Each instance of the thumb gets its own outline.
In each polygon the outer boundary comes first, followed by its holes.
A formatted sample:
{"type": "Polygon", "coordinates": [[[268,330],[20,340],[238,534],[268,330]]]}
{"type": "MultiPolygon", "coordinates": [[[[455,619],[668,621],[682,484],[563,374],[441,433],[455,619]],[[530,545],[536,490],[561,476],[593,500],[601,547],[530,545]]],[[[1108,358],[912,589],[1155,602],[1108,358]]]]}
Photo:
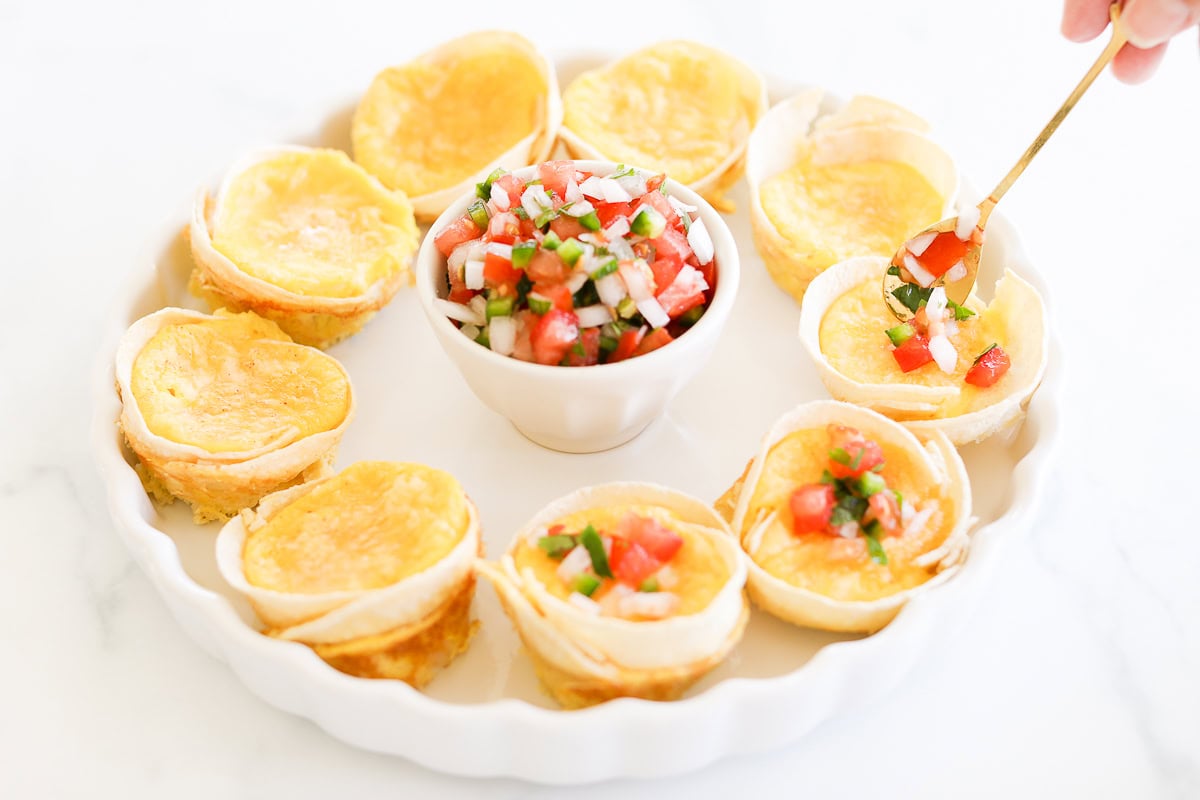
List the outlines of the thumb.
{"type": "Polygon", "coordinates": [[[1127,0],[1123,7],[1120,23],[1126,34],[1130,44],[1142,49],[1147,49],[1167,41],[1171,37],[1200,20],[1200,0],[1127,0]]]}

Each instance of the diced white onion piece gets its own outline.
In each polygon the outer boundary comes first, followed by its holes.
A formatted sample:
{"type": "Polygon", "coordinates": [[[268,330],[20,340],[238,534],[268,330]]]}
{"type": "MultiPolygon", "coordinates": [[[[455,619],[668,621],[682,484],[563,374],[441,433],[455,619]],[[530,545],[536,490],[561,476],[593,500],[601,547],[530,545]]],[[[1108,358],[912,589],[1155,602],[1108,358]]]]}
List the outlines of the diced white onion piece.
{"type": "Polygon", "coordinates": [[[481,294],[473,297],[469,302],[469,306],[481,319],[486,319],[486,310],[487,298],[481,294]]]}
{"type": "Polygon", "coordinates": [[[561,561],[556,571],[557,576],[565,582],[570,583],[574,578],[587,570],[591,565],[591,558],[585,547],[577,544],[561,561]]]}
{"type": "Polygon", "coordinates": [[[692,222],[687,234],[687,239],[701,265],[710,264],[714,255],[714,245],[704,223],[703,219],[698,218],[692,222]]]}
{"type": "Polygon", "coordinates": [[[955,320],[951,319],[944,322],[944,333],[947,337],[951,337],[957,335],[959,331],[959,325],[955,320]]]}
{"type": "Polygon", "coordinates": [[[562,208],[562,213],[576,218],[581,217],[595,210],[594,206],[587,200],[581,200],[568,206],[564,205],[562,208]]]}
{"type": "Polygon", "coordinates": [[[567,181],[565,189],[564,202],[575,203],[583,200],[583,194],[578,183],[572,178],[567,181]]]}
{"type": "Polygon", "coordinates": [[[906,247],[910,253],[917,257],[921,256],[936,237],[938,233],[932,232],[922,234],[911,239],[906,243],[906,247]]]}
{"type": "Polygon", "coordinates": [[[697,211],[699,207],[684,203],[673,196],[668,196],[668,202],[680,215],[697,211]]]}
{"type": "Polygon", "coordinates": [[[575,270],[564,283],[572,294],[578,292],[586,283],[589,279],[588,273],[583,270],[575,270]]]}
{"type": "Polygon", "coordinates": [[[581,241],[593,246],[587,250],[589,255],[592,253],[592,248],[606,246],[606,241],[598,234],[594,232],[587,232],[579,235],[577,238],[581,241]]]}
{"type": "Polygon", "coordinates": [[[626,295],[625,287],[617,273],[611,273],[595,281],[595,286],[601,302],[606,306],[616,307],[626,295]]]}
{"type": "Polygon", "coordinates": [[[576,309],[575,313],[578,319],[578,325],[583,328],[599,327],[612,321],[612,314],[607,306],[600,304],[595,304],[576,309]]]}
{"type": "Polygon", "coordinates": [[[601,614],[601,608],[600,604],[588,597],[578,592],[572,592],[568,598],[568,602],[579,610],[585,613],[597,616],[601,614]]]}
{"type": "Polygon", "coordinates": [[[905,267],[920,285],[925,288],[932,286],[936,279],[933,275],[923,268],[916,259],[909,253],[905,253],[904,262],[905,267]]]}
{"type": "Polygon", "coordinates": [[[936,505],[932,500],[925,508],[915,512],[911,519],[905,525],[902,536],[910,536],[921,531],[925,526],[934,513],[936,505]]]}
{"type": "Polygon", "coordinates": [[[962,241],[968,241],[970,238],[980,219],[980,212],[978,206],[969,206],[959,213],[956,225],[955,234],[958,239],[962,241]]]}
{"type": "Polygon", "coordinates": [[[475,239],[458,245],[451,253],[448,259],[448,268],[461,276],[462,266],[469,260],[483,260],[485,246],[481,240],[475,239]]]}
{"type": "Polygon", "coordinates": [[[484,288],[484,262],[481,260],[476,260],[472,259],[467,261],[464,266],[464,281],[468,289],[475,290],[480,290],[484,288]]]}
{"type": "MultiPolygon", "coordinates": [[[[633,260],[635,255],[630,244],[623,238],[624,234],[620,236],[609,236],[608,248],[611,254],[616,256],[620,260],[633,260]]],[[[628,233],[628,221],[625,219],[625,233],[628,233]]],[[[616,224],[615,220],[610,227],[616,224]]]]}
{"type": "Polygon", "coordinates": [[[477,338],[481,330],[478,326],[471,324],[465,324],[460,328],[460,332],[469,339],[473,340],[477,338]]]}
{"type": "Polygon", "coordinates": [[[645,275],[633,262],[620,265],[619,272],[629,295],[636,303],[649,299],[653,299],[653,290],[645,275]]]}
{"type": "Polygon", "coordinates": [[[914,503],[906,501],[901,504],[900,511],[901,522],[906,526],[912,521],[916,514],[914,503]]]}
{"type": "Polygon", "coordinates": [[[659,569],[654,575],[658,582],[661,589],[670,590],[678,584],[678,575],[669,564],[659,569]]]}
{"type": "Polygon", "coordinates": [[[658,591],[660,592],[635,592],[622,598],[619,603],[619,611],[621,616],[626,617],[636,616],[654,619],[660,619],[669,616],[677,610],[680,604],[680,597],[670,592],[658,591]]]}
{"type": "Polygon", "coordinates": [[[500,187],[497,183],[493,182],[490,189],[490,197],[491,201],[499,211],[508,211],[511,205],[510,200],[509,193],[500,187]]]}
{"type": "Polygon", "coordinates": [[[479,326],[483,325],[485,321],[485,315],[477,312],[466,305],[449,301],[438,297],[434,302],[435,308],[449,318],[464,323],[479,326]]]}
{"type": "Polygon", "coordinates": [[[651,297],[636,303],[637,307],[648,324],[653,328],[658,328],[666,326],[670,322],[670,318],[656,299],[651,297]]]}
{"type": "Polygon", "coordinates": [[[606,202],[629,202],[634,198],[618,181],[611,178],[603,178],[593,176],[584,181],[580,187],[584,194],[592,198],[606,202]]]}
{"type": "Polygon", "coordinates": [[[930,320],[943,318],[947,308],[947,299],[944,287],[939,286],[933,289],[927,302],[926,307],[926,313],[930,320]]]}
{"type": "Polygon", "coordinates": [[[961,259],[945,274],[945,280],[949,282],[955,282],[964,279],[967,275],[967,267],[961,259]]]}
{"type": "Polygon", "coordinates": [[[506,356],[511,355],[514,349],[517,331],[516,320],[511,316],[497,316],[492,318],[488,324],[490,349],[499,354],[506,356]]]}
{"type": "Polygon", "coordinates": [[[553,203],[543,186],[538,184],[528,185],[521,197],[522,206],[530,218],[536,218],[544,211],[553,207],[553,203]]]}
{"type": "Polygon", "coordinates": [[[620,214],[612,220],[604,230],[606,237],[610,240],[623,238],[630,230],[630,226],[628,218],[620,214]]]}
{"type": "Polygon", "coordinates": [[[486,252],[499,256],[510,261],[512,260],[512,245],[498,242],[490,242],[486,247],[486,252]]]}
{"type": "Polygon", "coordinates": [[[859,524],[853,520],[836,527],[837,534],[844,538],[852,539],[858,536],[859,532],[859,524]]]}
{"type": "Polygon", "coordinates": [[[621,583],[616,583],[608,590],[600,601],[602,613],[609,616],[620,616],[620,604],[623,599],[635,593],[633,589],[621,583]]]}
{"type": "Polygon", "coordinates": [[[929,350],[939,368],[945,373],[952,373],[957,363],[957,353],[948,338],[944,335],[935,335],[929,339],[929,350]]]}
{"type": "Polygon", "coordinates": [[[614,179],[623,190],[633,198],[639,197],[647,192],[647,187],[646,180],[638,174],[628,175],[614,179]]]}

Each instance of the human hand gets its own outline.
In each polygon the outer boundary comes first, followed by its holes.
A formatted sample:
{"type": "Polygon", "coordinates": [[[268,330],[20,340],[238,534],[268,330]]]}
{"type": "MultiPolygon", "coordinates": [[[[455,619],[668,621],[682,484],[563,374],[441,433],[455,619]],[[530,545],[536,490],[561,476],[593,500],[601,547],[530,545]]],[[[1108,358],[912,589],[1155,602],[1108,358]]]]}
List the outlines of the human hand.
{"type": "MultiPolygon", "coordinates": [[[[1128,0],[1123,4],[1120,22],[1128,37],[1128,42],[1115,57],[1112,63],[1114,76],[1127,83],[1137,83],[1145,80],[1153,74],[1164,55],[1168,40],[1177,34],[1200,24],[1200,0],[1128,0]]],[[[1071,41],[1082,42],[1093,40],[1108,27],[1111,0],[1064,0],[1062,34],[1071,41]]]]}

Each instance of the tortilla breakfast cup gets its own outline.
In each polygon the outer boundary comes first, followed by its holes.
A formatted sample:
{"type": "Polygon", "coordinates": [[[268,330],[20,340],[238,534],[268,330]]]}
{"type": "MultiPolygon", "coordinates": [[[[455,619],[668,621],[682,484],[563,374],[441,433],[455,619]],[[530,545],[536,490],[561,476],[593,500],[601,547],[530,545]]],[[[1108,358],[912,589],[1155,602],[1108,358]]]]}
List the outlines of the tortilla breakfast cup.
{"type": "Polygon", "coordinates": [[[882,299],[881,281],[891,259],[882,257],[860,257],[837,264],[812,283],[802,306],[799,334],[829,392],[837,399],[867,406],[907,425],[921,437],[938,430],[958,446],[976,442],[1016,426],[1024,416],[1028,403],[1041,381],[1050,353],[1043,300],[1035,288],[1010,269],[997,281],[990,304],[973,294],[964,305],[973,315],[955,322],[949,339],[957,355],[953,369],[946,373],[934,362],[905,373],[893,355],[894,348],[886,331],[898,325],[882,299]],[[975,386],[964,380],[974,364],[989,346],[999,344],[1012,366],[992,386],[975,386]]]}
{"type": "Polygon", "coordinates": [[[749,140],[746,173],[751,201],[750,215],[755,246],[773,280],[799,303],[811,281],[832,264],[857,255],[893,255],[909,236],[952,213],[960,181],[953,159],[925,133],[927,126],[914,114],[878,98],[854,97],[838,112],[822,115],[823,92],[814,88],[775,105],[760,121],[749,140]]]}
{"type": "Polygon", "coordinates": [[[723,195],[743,174],[748,137],[767,107],[766,85],[761,75],[737,59],[713,48],[687,41],[668,41],[652,45],[577,77],[563,92],[564,122],[559,135],[573,158],[613,161],[668,174],[702,196],[721,211],[732,211],[732,205],[723,195]],[[649,119],[670,121],[665,125],[647,124],[649,119]]]}
{"type": "Polygon", "coordinates": [[[383,70],[373,79],[354,115],[351,134],[355,160],[391,188],[402,190],[411,198],[417,218],[425,223],[436,219],[451,203],[497,168],[514,169],[547,159],[553,148],[562,119],[562,105],[554,64],[526,38],[506,31],[482,31],[445,42],[408,63],[383,70]]]}
{"type": "Polygon", "coordinates": [[[579,490],[549,504],[517,533],[507,553],[496,563],[480,561],[476,570],[491,582],[526,647],[545,690],[564,708],[578,708],[620,697],[674,700],[724,659],[741,638],[748,616],[748,605],[742,590],[746,575],[744,560],[721,518],[706,504],[678,492],[650,484],[613,483],[579,490]],[[663,541],[675,543],[662,550],[663,541]]]}
{"type": "Polygon", "coordinates": [[[192,505],[197,523],[226,518],[259,501],[265,494],[326,474],[355,407],[350,377],[336,360],[318,350],[292,342],[278,326],[251,313],[235,314],[219,311],[213,315],[167,307],[136,321],[121,339],[115,359],[115,376],[122,407],[119,423],[126,440],[138,460],[137,471],[152,498],[166,504],[179,497],[192,505]]]}
{"type": "Polygon", "coordinates": [[[229,169],[214,198],[201,191],[194,204],[189,237],[195,263],[188,289],[216,309],[251,310],[275,322],[297,342],[325,348],[357,332],[409,280],[409,266],[418,245],[418,234],[410,202],[402,193],[390,191],[340,151],[281,145],[254,153],[229,169]]]}
{"type": "Polygon", "coordinates": [[[469,616],[475,581],[471,565],[483,549],[476,510],[458,482],[447,473],[418,464],[387,462],[357,462],[334,476],[270,495],[254,510],[245,510],[222,529],[216,541],[217,564],[224,579],[248,600],[272,637],[305,644],[334,668],[359,677],[399,679],[420,689],[467,647],[477,625],[469,616]]]}
{"type": "MultiPolygon", "coordinates": [[[[945,435],[935,432],[923,443],[911,431],[875,412],[837,401],[818,401],[801,405],[778,420],[764,437],[760,450],[737,481],[716,504],[749,558],[748,590],[752,600],[769,613],[800,626],[846,632],[872,632],[886,626],[912,597],[942,584],[954,575],[966,558],[971,517],[971,491],[963,462],[945,435]],[[829,472],[837,438],[859,434],[867,452],[878,452],[877,464],[861,476],[835,480],[829,472]],[[827,490],[836,504],[822,529],[804,531],[798,514],[810,509],[795,497],[813,490],[827,490]],[[861,480],[882,497],[893,496],[894,527],[889,532],[873,527],[876,507],[858,487],[861,480]]],[[[846,459],[847,470],[854,465],[853,457],[846,459]]]]}

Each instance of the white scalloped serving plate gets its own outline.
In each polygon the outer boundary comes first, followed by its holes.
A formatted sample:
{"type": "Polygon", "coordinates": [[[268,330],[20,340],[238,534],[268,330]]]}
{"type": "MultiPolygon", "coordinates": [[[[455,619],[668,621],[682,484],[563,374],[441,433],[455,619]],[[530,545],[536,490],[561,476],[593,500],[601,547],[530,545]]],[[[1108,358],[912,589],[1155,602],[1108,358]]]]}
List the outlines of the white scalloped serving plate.
{"type": "MultiPolygon", "coordinates": [[[[218,525],[195,526],[183,504],[157,509],[144,493],[115,424],[120,410],[110,367],[117,340],[132,321],[164,305],[200,306],[185,292],[190,257],[179,233],[188,212],[181,207],[176,225],[153,233],[157,245],[148,261],[129,277],[125,298],[111,314],[95,378],[93,446],[118,532],[183,628],[209,653],[226,662],[253,693],[282,710],[308,718],[339,739],[367,750],[399,755],[438,771],[471,776],[511,776],[545,783],[580,783],[620,777],[656,777],[693,770],[725,756],[778,747],[803,737],[824,721],[883,699],[937,642],[946,641],[968,618],[1005,543],[1028,532],[1058,431],[1061,359],[1055,348],[1047,376],[1016,436],[963,449],[980,519],[966,567],[950,582],[913,600],[889,627],[871,637],[859,638],[798,629],[755,610],[744,640],[727,661],[676,703],[622,699],[579,712],[558,711],[539,690],[531,666],[489,586],[481,585],[474,607],[482,626],[468,651],[421,693],[400,682],[362,680],[336,672],[303,646],[262,636],[250,609],[218,576],[212,549],[218,525]]],[[[512,532],[545,503],[578,487],[617,479],[654,481],[712,500],[735,479],[774,419],[797,403],[827,396],[796,336],[800,309],[768,279],[752,245],[744,180],[732,193],[740,212],[727,218],[740,247],[743,286],[712,361],[671,405],[666,416],[629,444],[601,454],[569,455],[538,448],[478,402],[438,346],[411,290],[404,291],[358,335],[330,351],[346,365],[358,391],[359,407],[338,456],[340,466],[365,458],[421,461],[451,471],[460,479],[480,509],[489,554],[502,553],[512,532]]],[[[1025,255],[1013,227],[998,215],[991,219],[980,283],[985,296],[1005,265],[1012,266],[1048,296],[1045,282],[1025,255]]],[[[181,199],[196,190],[181,186],[181,199]]]]}

